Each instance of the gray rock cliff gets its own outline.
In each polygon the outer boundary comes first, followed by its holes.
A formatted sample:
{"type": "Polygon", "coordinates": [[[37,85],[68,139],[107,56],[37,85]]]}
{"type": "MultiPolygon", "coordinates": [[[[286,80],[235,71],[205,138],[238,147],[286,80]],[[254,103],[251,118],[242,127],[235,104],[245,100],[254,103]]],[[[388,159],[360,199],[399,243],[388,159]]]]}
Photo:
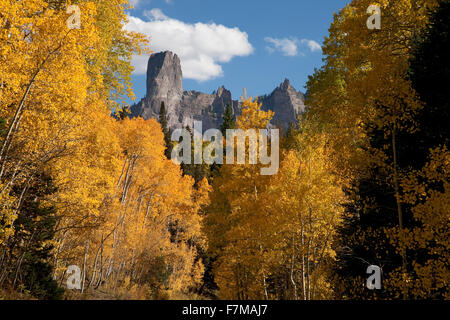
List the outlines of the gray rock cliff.
{"type": "Polygon", "coordinates": [[[294,89],[287,78],[286,80],[269,95],[260,97],[258,101],[262,103],[262,110],[272,110],[275,114],[272,120],[272,124],[277,127],[287,128],[290,123],[296,122],[298,115],[305,111],[304,96],[301,92],[298,92],[294,89]]]}
{"type": "MultiPolygon", "coordinates": [[[[210,94],[193,91],[183,91],[182,74],[180,60],[176,54],[168,51],[154,54],[149,57],[147,72],[147,94],[139,103],[131,107],[131,117],[141,116],[146,119],[159,117],[161,102],[164,101],[167,111],[168,123],[171,128],[176,128],[188,126],[192,128],[194,120],[203,121],[203,131],[212,128],[221,128],[223,114],[228,104],[232,107],[234,115],[239,115],[241,111],[241,105],[239,101],[232,99],[231,92],[222,86],[216,91],[210,94]]],[[[298,114],[305,110],[303,93],[296,91],[287,79],[270,94],[259,98],[264,110],[272,109],[275,113],[272,126],[285,128],[296,121],[298,114]]]]}

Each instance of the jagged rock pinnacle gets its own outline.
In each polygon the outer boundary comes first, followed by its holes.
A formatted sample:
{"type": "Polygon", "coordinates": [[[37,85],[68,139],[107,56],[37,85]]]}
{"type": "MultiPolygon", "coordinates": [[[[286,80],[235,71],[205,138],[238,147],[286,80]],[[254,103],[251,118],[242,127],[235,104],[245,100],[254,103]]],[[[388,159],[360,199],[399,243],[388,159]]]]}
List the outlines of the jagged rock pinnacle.
{"type": "MultiPolygon", "coordinates": [[[[171,128],[184,127],[188,126],[192,128],[194,120],[203,121],[203,131],[212,128],[220,128],[223,114],[227,105],[231,106],[235,115],[239,115],[241,111],[240,102],[232,99],[231,92],[222,86],[211,94],[207,94],[195,91],[183,91],[181,63],[179,57],[170,51],[152,54],[148,60],[147,75],[147,94],[139,103],[131,108],[132,116],[141,116],[145,119],[158,118],[161,102],[164,101],[167,110],[168,124],[171,128]]],[[[296,122],[298,114],[304,110],[303,95],[292,87],[289,80],[285,79],[269,96],[260,97],[259,101],[263,103],[263,109],[275,111],[275,115],[272,124],[278,127],[287,128],[290,122],[296,122]]]]}

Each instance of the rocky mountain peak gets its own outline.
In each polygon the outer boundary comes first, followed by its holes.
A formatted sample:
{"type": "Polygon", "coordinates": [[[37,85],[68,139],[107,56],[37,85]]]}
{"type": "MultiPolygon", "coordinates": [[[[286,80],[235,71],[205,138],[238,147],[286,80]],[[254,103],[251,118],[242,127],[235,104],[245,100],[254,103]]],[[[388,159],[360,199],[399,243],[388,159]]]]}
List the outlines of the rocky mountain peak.
{"type": "MultiPolygon", "coordinates": [[[[203,131],[212,128],[220,128],[222,121],[222,117],[227,105],[231,106],[234,114],[238,116],[241,112],[241,102],[232,99],[231,92],[222,86],[211,94],[202,93],[197,91],[183,91],[181,63],[179,57],[170,51],[151,54],[149,58],[147,72],[147,94],[139,103],[131,107],[132,117],[140,116],[146,119],[159,117],[161,102],[165,102],[168,119],[168,124],[172,129],[185,126],[193,127],[193,121],[198,120],[203,122],[203,131]]],[[[263,109],[275,111],[275,115],[272,124],[277,127],[287,128],[291,122],[295,122],[299,113],[304,111],[303,94],[295,90],[287,78],[270,95],[261,97],[259,101],[263,103],[263,109]]]]}
{"type": "Polygon", "coordinates": [[[157,53],[151,55],[148,61],[147,74],[147,96],[166,98],[164,97],[171,97],[174,95],[181,96],[183,92],[182,75],[181,63],[179,57],[175,54],[169,51],[157,53]]]}
{"type": "Polygon", "coordinates": [[[285,129],[289,126],[290,123],[296,122],[298,115],[305,110],[303,94],[301,92],[297,92],[288,79],[285,79],[270,95],[261,97],[259,102],[262,102],[264,110],[271,110],[275,112],[272,122],[276,127],[281,127],[285,129]]]}
{"type": "Polygon", "coordinates": [[[290,89],[290,88],[294,88],[291,85],[290,80],[286,78],[283,83],[280,84],[279,88],[284,91],[286,91],[290,89]]]}

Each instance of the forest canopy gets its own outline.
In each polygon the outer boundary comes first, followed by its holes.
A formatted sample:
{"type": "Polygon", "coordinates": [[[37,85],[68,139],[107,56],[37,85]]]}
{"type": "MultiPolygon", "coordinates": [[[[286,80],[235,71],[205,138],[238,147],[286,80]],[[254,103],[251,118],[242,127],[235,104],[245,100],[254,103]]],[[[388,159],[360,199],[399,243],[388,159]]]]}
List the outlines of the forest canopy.
{"type": "MultiPolygon", "coordinates": [[[[0,1],[0,299],[174,299],[301,300],[349,299],[450,299],[449,102],[450,0],[353,0],[335,15],[323,44],[323,66],[307,79],[307,108],[281,138],[278,173],[269,176],[261,174],[261,164],[176,164],[169,158],[175,146],[168,125],[167,105],[162,103],[159,119],[131,118],[127,101],[133,97],[131,60],[134,54],[151,53],[152,43],[145,35],[124,30],[130,5],[127,0],[53,1],[48,0],[0,1]],[[366,287],[367,267],[377,265],[382,272],[382,289],[370,290],[366,287]],[[375,4],[382,10],[381,28],[367,28],[368,7],[375,4]],[[79,281],[71,282],[72,271],[79,272],[79,281]],[[82,14],[67,12],[74,4],[82,14]]],[[[224,111],[221,129],[267,129],[275,115],[254,98],[242,100],[242,113],[235,117],[230,106],[224,111]]],[[[245,143],[246,154],[258,146],[245,143]]]]}

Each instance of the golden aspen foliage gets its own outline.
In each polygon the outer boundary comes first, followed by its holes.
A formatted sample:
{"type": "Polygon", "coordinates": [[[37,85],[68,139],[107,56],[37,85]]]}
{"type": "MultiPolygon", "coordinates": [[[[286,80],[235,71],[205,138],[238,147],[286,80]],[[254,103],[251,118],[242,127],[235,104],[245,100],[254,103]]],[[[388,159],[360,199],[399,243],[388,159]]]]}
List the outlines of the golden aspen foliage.
{"type": "Polygon", "coordinates": [[[2,257],[7,258],[6,252],[15,233],[14,222],[21,210],[20,206],[31,182],[42,172],[49,176],[55,186],[55,190],[40,201],[42,206],[54,208],[56,212],[55,235],[50,241],[54,247],[51,260],[53,275],[60,285],[65,285],[67,266],[76,265],[82,270],[81,293],[95,295],[94,290],[100,288],[123,298],[152,298],[190,295],[201,282],[204,267],[197,255],[197,247],[207,247],[201,231],[201,219],[199,212],[208,200],[209,184],[204,181],[195,189],[191,178],[182,176],[180,167],[164,157],[165,148],[161,126],[155,120],[129,119],[117,121],[109,113],[123,105],[125,96],[133,96],[131,89],[131,58],[134,53],[148,52],[144,35],[125,31],[127,0],[77,2],[81,13],[81,29],[69,29],[66,22],[69,16],[64,10],[71,2],[62,1],[57,4],[36,0],[22,2],[2,0],[0,19],[0,106],[1,118],[5,120],[6,134],[2,137],[0,161],[1,173],[1,210],[0,245],[2,257]],[[22,191],[16,196],[12,189],[22,191]]]}
{"type": "MultiPolygon", "coordinates": [[[[85,27],[84,31],[68,29],[66,23],[67,15],[49,8],[47,2],[39,1],[16,2],[12,1],[2,1],[2,23],[5,27],[1,31],[2,52],[0,59],[1,88],[0,93],[1,116],[6,120],[6,131],[1,146],[0,161],[1,169],[0,178],[7,184],[9,193],[15,187],[25,190],[36,174],[46,170],[50,162],[68,155],[78,141],[88,101],[88,86],[90,82],[87,74],[85,58],[94,55],[98,38],[94,26],[95,6],[91,3],[82,4],[83,11],[82,22],[85,27]]],[[[21,197],[16,205],[20,207],[21,197]]]]}
{"type": "Polygon", "coordinates": [[[406,76],[414,38],[424,27],[428,21],[428,11],[436,7],[439,0],[422,0],[418,1],[402,0],[387,0],[375,2],[367,0],[354,0],[336,15],[324,43],[325,65],[309,79],[308,90],[308,98],[309,114],[314,115],[324,123],[334,138],[332,142],[335,147],[338,164],[343,176],[352,177],[368,164],[367,157],[372,158],[369,154],[362,151],[367,148],[366,127],[369,122],[386,131],[387,136],[400,130],[414,130],[413,115],[422,107],[406,76]],[[368,18],[367,9],[370,5],[379,5],[381,14],[381,30],[369,30],[365,24],[368,18]]]}
{"type": "Polygon", "coordinates": [[[420,172],[410,172],[407,178],[402,182],[402,186],[405,191],[404,196],[404,202],[413,205],[412,210],[417,226],[411,229],[399,230],[395,228],[387,231],[398,250],[420,250],[426,253],[426,259],[419,257],[413,257],[411,262],[413,271],[411,276],[406,276],[406,282],[400,270],[395,271],[396,277],[392,277],[389,284],[392,288],[408,292],[415,299],[425,299],[431,297],[438,292],[446,299],[450,299],[449,285],[450,277],[449,263],[450,259],[450,189],[449,176],[450,152],[446,147],[431,149],[429,161],[420,172]]]}
{"type": "MultiPolygon", "coordinates": [[[[335,254],[331,247],[336,227],[340,223],[342,192],[338,179],[333,173],[330,160],[330,152],[327,146],[327,136],[314,128],[307,122],[303,122],[303,128],[294,133],[295,148],[283,151],[279,172],[272,176],[261,176],[257,165],[249,165],[223,166],[213,184],[214,190],[211,195],[211,203],[206,212],[204,228],[209,240],[210,254],[217,259],[214,266],[215,280],[219,287],[219,297],[229,299],[325,299],[331,296],[332,290],[327,278],[329,273],[327,269],[335,254]]],[[[237,120],[238,128],[265,128],[273,115],[260,110],[261,105],[250,99],[243,102],[244,106],[242,114],[237,120]]]]}
{"type": "Polygon", "coordinates": [[[0,226],[0,245],[3,245],[6,239],[13,234],[14,230],[13,224],[16,218],[17,218],[17,214],[14,209],[16,207],[14,206],[16,199],[5,192],[7,186],[1,185],[0,186],[2,192],[0,195],[1,206],[0,213],[0,218],[3,223],[0,226]]]}
{"type": "MultiPolygon", "coordinates": [[[[384,188],[388,198],[393,196],[393,207],[397,217],[396,228],[386,229],[367,226],[365,230],[347,238],[349,247],[356,247],[370,239],[402,238],[394,244],[401,261],[402,269],[385,276],[388,287],[391,281],[397,283],[391,285],[391,291],[396,291],[397,297],[420,296],[412,290],[414,276],[408,270],[410,265],[416,265],[416,261],[408,261],[408,253],[414,248],[412,238],[407,239],[402,234],[411,232],[421,234],[419,229],[406,229],[406,220],[409,216],[412,204],[408,199],[408,182],[418,173],[401,166],[400,151],[405,149],[400,137],[416,132],[417,126],[417,115],[424,106],[413,89],[408,74],[414,42],[429,22],[429,14],[440,4],[439,0],[388,0],[378,1],[354,0],[338,13],[330,27],[328,36],[324,42],[325,65],[310,78],[308,84],[308,117],[319,121],[328,135],[335,168],[345,187],[351,187],[352,182],[359,188],[358,182],[371,183],[371,187],[384,188]],[[366,28],[366,22],[369,16],[366,9],[371,5],[378,5],[381,11],[381,28],[372,30],[366,28]]],[[[391,208],[375,207],[371,198],[359,199],[357,194],[347,198],[354,205],[362,204],[354,214],[355,221],[360,221],[363,214],[381,212],[385,214],[384,220],[388,222],[391,208]]],[[[365,252],[379,252],[380,248],[386,245],[385,240],[373,244],[371,248],[361,249],[365,252]]],[[[372,261],[387,260],[381,256],[372,256],[372,261]]],[[[412,208],[414,217],[418,222],[417,208],[412,208]]],[[[361,192],[367,193],[367,184],[361,192]]],[[[384,248],[387,256],[390,249],[384,248]]],[[[361,273],[353,270],[355,275],[361,273]]],[[[440,202],[445,203],[441,197],[440,202]]]]}
{"type": "Polygon", "coordinates": [[[273,177],[266,192],[262,197],[267,212],[272,221],[271,225],[274,233],[272,241],[276,244],[274,257],[272,270],[286,273],[289,280],[288,289],[284,296],[293,299],[329,299],[332,295],[332,285],[329,281],[329,266],[334,263],[335,252],[332,247],[336,233],[336,229],[341,221],[342,207],[344,196],[341,183],[335,174],[330,154],[327,135],[318,131],[307,122],[300,121],[300,131],[295,136],[296,148],[287,151],[281,164],[279,174],[273,177]]]}
{"type": "MultiPolygon", "coordinates": [[[[260,176],[260,165],[252,165],[248,161],[241,165],[234,165],[224,164],[220,170],[220,176],[215,179],[213,186],[214,191],[211,196],[211,204],[206,211],[204,230],[208,236],[209,250],[213,256],[218,256],[215,267],[215,280],[220,288],[220,297],[240,299],[263,298],[263,283],[265,275],[263,240],[265,227],[265,213],[259,210],[259,195],[264,189],[268,176],[260,176]]],[[[243,101],[242,110],[242,115],[237,118],[237,128],[242,130],[253,129],[265,129],[274,114],[270,111],[266,112],[261,109],[261,104],[251,98],[243,101]]],[[[250,145],[246,142],[245,155],[249,154],[250,145]]]]}
{"type": "MultiPolygon", "coordinates": [[[[116,124],[117,131],[112,131],[116,136],[121,151],[117,160],[119,164],[116,168],[115,175],[107,173],[114,178],[110,193],[102,193],[105,197],[103,203],[98,206],[100,218],[88,220],[100,222],[95,227],[78,241],[76,261],[84,268],[86,290],[100,287],[114,292],[115,288],[122,287],[124,291],[134,287],[139,293],[137,297],[123,295],[122,298],[169,298],[187,294],[200,283],[203,267],[201,261],[197,259],[195,244],[205,246],[204,239],[200,231],[201,219],[198,212],[207,199],[208,185],[203,183],[199,190],[194,189],[191,177],[182,177],[180,167],[165,158],[163,134],[160,125],[153,119],[146,121],[138,118],[122,120],[116,124]]],[[[69,255],[62,263],[67,266],[71,260],[69,255]]]]}

